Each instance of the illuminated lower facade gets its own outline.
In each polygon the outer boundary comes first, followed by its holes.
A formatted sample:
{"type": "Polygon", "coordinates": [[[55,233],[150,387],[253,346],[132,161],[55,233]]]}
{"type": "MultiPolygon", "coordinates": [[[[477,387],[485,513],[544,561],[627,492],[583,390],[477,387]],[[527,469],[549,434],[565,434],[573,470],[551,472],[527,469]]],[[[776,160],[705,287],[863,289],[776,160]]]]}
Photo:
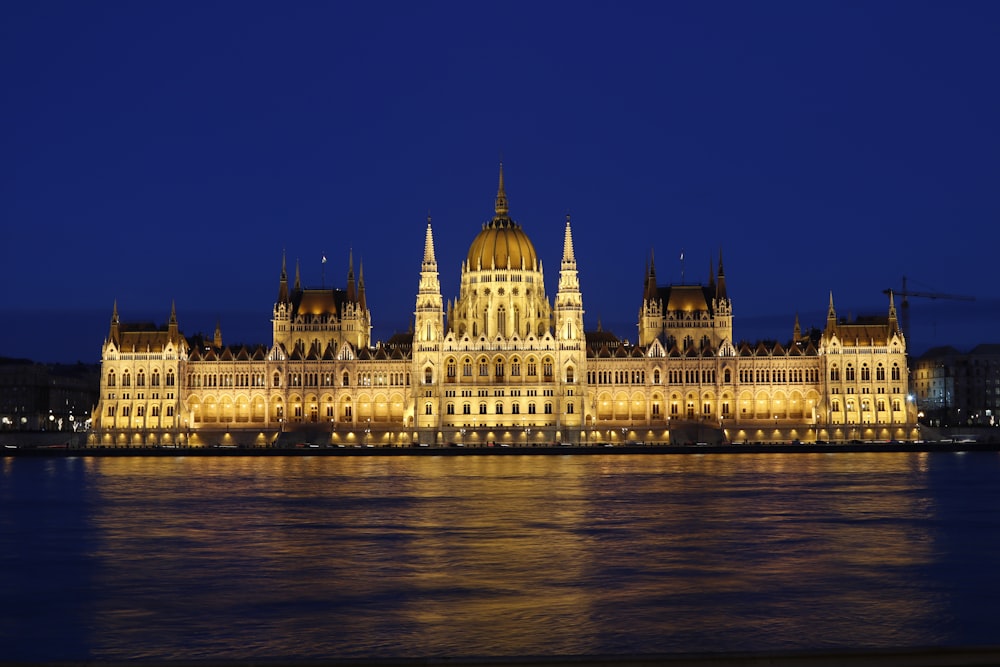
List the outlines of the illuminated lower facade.
{"type": "Polygon", "coordinates": [[[905,345],[890,295],[887,317],[851,322],[838,321],[831,294],[825,329],[802,334],[797,322],[788,343],[736,343],[721,255],[706,284],[658,286],[651,259],[639,301],[638,340],[634,345],[601,330],[586,332],[570,221],[567,216],[556,296],[549,302],[541,264],[523,228],[509,217],[502,168],[493,219],[483,225],[464,260],[458,298],[445,304],[441,292],[431,222],[427,223],[412,332],[373,345],[362,271],[356,284],[351,260],[346,289],[303,289],[297,273],[290,289],[283,261],[270,345],[225,347],[218,330],[212,340],[182,336],[173,309],[166,327],[121,324],[116,305],[102,355],[101,403],[95,413],[91,443],[118,446],[157,444],[270,446],[300,443],[354,446],[603,444],[688,442],[906,440],[917,438],[915,407],[909,398],[905,345]]]}

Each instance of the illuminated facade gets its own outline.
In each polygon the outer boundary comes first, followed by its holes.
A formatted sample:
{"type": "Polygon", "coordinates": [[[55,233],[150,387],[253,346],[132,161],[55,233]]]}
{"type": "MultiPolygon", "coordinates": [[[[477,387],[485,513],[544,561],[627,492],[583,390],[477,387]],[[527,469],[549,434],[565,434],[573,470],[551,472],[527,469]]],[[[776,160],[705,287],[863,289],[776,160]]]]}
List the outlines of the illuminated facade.
{"type": "Polygon", "coordinates": [[[909,399],[905,346],[891,296],[886,317],[853,322],[838,321],[831,294],[825,330],[802,334],[797,321],[789,343],[734,343],[733,316],[721,255],[706,284],[658,285],[652,259],[638,298],[638,340],[635,345],[600,330],[586,332],[570,219],[567,215],[556,292],[551,303],[546,295],[543,267],[527,234],[510,216],[501,167],[494,217],[482,226],[462,264],[459,296],[446,304],[442,297],[431,222],[428,218],[411,333],[373,344],[362,270],[356,285],[350,260],[346,289],[306,289],[300,284],[298,268],[290,289],[283,259],[270,345],[224,347],[219,330],[212,341],[182,337],[173,309],[167,327],[121,325],[116,306],[102,356],[101,404],[95,414],[93,441],[108,444],[238,444],[259,446],[297,441],[339,445],[487,444],[530,445],[560,442],[577,444],[690,441],[886,440],[915,438],[915,408],[909,399]]]}

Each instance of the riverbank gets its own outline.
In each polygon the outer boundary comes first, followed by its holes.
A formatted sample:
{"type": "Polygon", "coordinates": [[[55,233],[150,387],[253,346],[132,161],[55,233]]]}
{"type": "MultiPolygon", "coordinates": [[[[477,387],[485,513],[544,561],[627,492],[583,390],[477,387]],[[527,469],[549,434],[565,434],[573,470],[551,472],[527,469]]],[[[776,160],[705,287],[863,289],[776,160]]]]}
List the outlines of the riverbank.
{"type": "Polygon", "coordinates": [[[174,446],[84,447],[57,444],[36,446],[6,444],[0,450],[2,457],[65,457],[208,456],[213,457],[242,456],[471,456],[520,455],[598,455],[621,454],[664,455],[680,454],[801,453],[953,452],[1000,451],[1000,443],[934,441],[930,442],[902,442],[870,443],[864,442],[775,444],[771,443],[660,445],[575,445],[517,446],[495,445],[474,446],[348,447],[309,445],[290,447],[192,447],[174,446]]]}

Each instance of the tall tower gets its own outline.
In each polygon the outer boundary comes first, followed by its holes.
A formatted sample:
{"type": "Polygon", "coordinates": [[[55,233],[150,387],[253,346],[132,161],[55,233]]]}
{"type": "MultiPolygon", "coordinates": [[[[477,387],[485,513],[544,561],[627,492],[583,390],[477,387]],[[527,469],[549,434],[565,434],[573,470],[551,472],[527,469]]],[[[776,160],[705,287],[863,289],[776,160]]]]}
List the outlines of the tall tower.
{"type": "Polygon", "coordinates": [[[443,303],[440,286],[438,267],[435,255],[431,220],[428,215],[424,251],[421,268],[415,314],[415,343],[420,345],[435,344],[440,341],[444,334],[443,303]]]}
{"type": "Polygon", "coordinates": [[[417,385],[414,404],[416,428],[426,431],[421,437],[422,442],[434,442],[441,419],[440,388],[443,384],[441,361],[441,344],[444,334],[444,315],[437,262],[435,256],[431,221],[428,215],[424,252],[416,301],[414,331],[412,373],[417,385]]]}
{"type": "Polygon", "coordinates": [[[290,331],[292,306],[289,292],[287,271],[286,256],[283,250],[278,295],[273,308],[272,321],[272,345],[276,345],[287,337],[290,331]]]}
{"type": "Polygon", "coordinates": [[[584,312],[572,239],[570,215],[567,215],[564,236],[564,245],[558,287],[554,302],[553,313],[558,352],[560,399],[559,421],[555,424],[562,440],[572,440],[564,430],[581,428],[586,411],[585,381],[586,373],[586,350],[583,317],[584,312]]]}
{"type": "Polygon", "coordinates": [[[580,290],[577,266],[573,247],[570,216],[567,214],[564,236],[564,246],[557,292],[554,305],[555,335],[565,349],[583,349],[584,343],[582,296],[580,290]]]}

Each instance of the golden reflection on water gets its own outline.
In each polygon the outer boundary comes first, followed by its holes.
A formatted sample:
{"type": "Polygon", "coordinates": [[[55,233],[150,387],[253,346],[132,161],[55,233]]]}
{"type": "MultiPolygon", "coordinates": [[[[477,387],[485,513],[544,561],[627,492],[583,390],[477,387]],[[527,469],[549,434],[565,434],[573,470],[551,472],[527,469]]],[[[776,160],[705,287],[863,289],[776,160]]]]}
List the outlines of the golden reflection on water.
{"type": "Polygon", "coordinates": [[[94,616],[95,657],[105,659],[163,659],[277,657],[316,658],[376,656],[584,654],[932,645],[939,598],[913,574],[934,561],[937,549],[927,525],[935,510],[926,492],[927,454],[795,454],[683,456],[211,457],[85,459],[100,501],[96,515],[98,580],[104,591],[94,616]]]}

